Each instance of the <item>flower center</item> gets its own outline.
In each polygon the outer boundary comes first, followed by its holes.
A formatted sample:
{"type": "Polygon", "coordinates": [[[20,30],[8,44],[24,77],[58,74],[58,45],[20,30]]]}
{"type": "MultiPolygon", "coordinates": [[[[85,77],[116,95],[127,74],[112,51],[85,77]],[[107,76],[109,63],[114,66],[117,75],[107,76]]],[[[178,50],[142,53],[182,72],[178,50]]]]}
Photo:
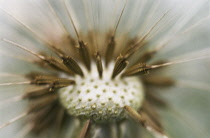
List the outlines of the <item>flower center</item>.
{"type": "Polygon", "coordinates": [[[74,78],[76,85],[63,88],[59,91],[60,99],[62,104],[67,110],[70,115],[78,117],[82,117],[87,119],[91,119],[97,122],[114,121],[121,120],[126,117],[124,110],[124,106],[127,105],[135,109],[139,109],[143,101],[144,95],[143,91],[143,87],[141,81],[138,77],[134,77],[124,78],[116,77],[115,79],[111,79],[112,72],[115,64],[110,64],[109,67],[105,68],[103,72],[103,76],[104,77],[100,78],[97,72],[96,66],[92,66],[90,73],[84,69],[84,77],[76,76],[74,78]]]}

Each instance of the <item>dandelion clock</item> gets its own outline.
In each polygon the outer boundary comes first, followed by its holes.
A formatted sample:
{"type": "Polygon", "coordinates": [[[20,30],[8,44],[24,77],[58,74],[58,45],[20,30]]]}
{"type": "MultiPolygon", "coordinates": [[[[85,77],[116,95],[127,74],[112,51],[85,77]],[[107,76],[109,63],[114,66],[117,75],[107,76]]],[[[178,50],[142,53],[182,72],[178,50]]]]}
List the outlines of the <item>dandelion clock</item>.
{"type": "Polygon", "coordinates": [[[210,61],[210,5],[208,0],[194,1],[190,0],[86,0],[9,0],[0,2],[0,137],[5,138],[98,138],[198,138],[210,138],[210,86],[210,61]]]}

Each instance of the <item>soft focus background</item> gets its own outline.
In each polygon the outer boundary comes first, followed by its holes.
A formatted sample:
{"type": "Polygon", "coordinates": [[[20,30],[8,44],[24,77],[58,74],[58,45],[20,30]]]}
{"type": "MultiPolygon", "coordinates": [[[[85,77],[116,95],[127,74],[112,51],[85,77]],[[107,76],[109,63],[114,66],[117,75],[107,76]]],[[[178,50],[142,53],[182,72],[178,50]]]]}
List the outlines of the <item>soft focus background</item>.
{"type": "MultiPolygon", "coordinates": [[[[174,40],[167,45],[168,46],[159,52],[155,60],[163,59],[172,60],[198,56],[202,54],[210,54],[210,19],[205,17],[210,16],[210,4],[209,0],[165,0],[161,0],[157,8],[155,0],[148,0],[145,5],[141,5],[143,1],[137,0],[129,0],[128,5],[122,18],[122,22],[119,26],[117,36],[128,32],[130,36],[140,35],[147,31],[162,14],[171,8],[171,11],[167,17],[153,33],[156,36],[150,41],[151,45],[147,48],[152,48],[160,40],[166,40],[178,32],[180,32],[192,25],[202,21],[199,25],[188,32],[183,34],[178,34],[174,40]],[[156,9],[153,16],[149,17],[147,7],[156,7],[156,9]],[[138,28],[148,16],[148,23],[144,26],[139,34],[138,28]],[[176,26],[174,31],[165,34],[172,24],[176,26]]],[[[210,137],[210,73],[210,59],[205,59],[169,67],[161,73],[165,76],[171,76],[179,81],[177,86],[169,89],[153,88],[157,91],[161,91],[161,96],[165,98],[170,104],[172,108],[169,111],[161,110],[161,114],[167,133],[171,138],[206,138],[210,137]]],[[[18,42],[36,52],[44,51],[50,53],[48,48],[44,47],[31,33],[27,31],[13,19],[5,13],[2,9],[8,12],[29,26],[43,38],[47,40],[53,40],[59,44],[59,39],[62,35],[62,31],[50,11],[45,1],[41,0],[0,0],[0,34],[0,38],[6,38],[18,42]]],[[[32,71],[40,71],[45,72],[45,70],[39,68],[30,62],[34,57],[19,49],[13,46],[0,41],[0,83],[24,81],[25,80],[21,75],[32,71]]],[[[113,27],[114,23],[113,17],[118,17],[120,8],[114,8],[117,6],[121,7],[125,3],[120,0],[116,0],[115,5],[110,4],[110,0],[101,2],[99,21],[100,25],[98,27],[100,31],[105,31],[113,27]]],[[[0,104],[0,125],[21,113],[26,109],[26,101],[18,101],[20,102],[0,104]]],[[[81,1],[71,0],[69,5],[72,14],[77,26],[81,32],[87,32],[89,27],[81,1]]],[[[16,86],[0,86],[0,101],[22,94],[27,86],[16,86]]],[[[0,137],[5,138],[11,138],[18,134],[26,126],[20,121],[0,130],[0,137]]],[[[75,37],[75,34],[64,10],[60,10],[62,5],[60,1],[52,0],[52,4],[67,27],[68,31],[75,37]]],[[[85,6],[93,8],[91,14],[97,16],[98,7],[87,2],[85,6]]],[[[91,19],[90,24],[94,22],[91,19]]]]}

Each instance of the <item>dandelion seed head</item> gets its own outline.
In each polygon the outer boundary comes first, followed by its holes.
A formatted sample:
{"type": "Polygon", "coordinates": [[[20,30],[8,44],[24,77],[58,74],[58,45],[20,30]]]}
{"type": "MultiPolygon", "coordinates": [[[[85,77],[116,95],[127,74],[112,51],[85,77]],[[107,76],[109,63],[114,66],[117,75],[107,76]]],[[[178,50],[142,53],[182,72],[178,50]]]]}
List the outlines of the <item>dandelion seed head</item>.
{"type": "Polygon", "coordinates": [[[104,74],[103,79],[99,77],[95,64],[93,64],[90,72],[85,71],[84,77],[79,76],[75,76],[75,81],[78,83],[74,86],[69,86],[62,89],[59,91],[61,102],[67,110],[69,114],[78,117],[82,116],[87,119],[92,119],[97,122],[114,121],[118,121],[125,118],[126,116],[123,109],[125,105],[129,105],[135,109],[139,109],[143,101],[144,97],[144,92],[142,84],[139,78],[135,77],[123,78],[119,77],[113,80],[111,77],[114,66],[113,62],[109,67],[104,70],[104,74]]]}
{"type": "Polygon", "coordinates": [[[209,69],[205,62],[201,60],[209,57],[209,14],[206,0],[195,1],[191,0],[104,0],[44,0],[26,1],[2,1],[0,5],[0,45],[0,73],[7,73],[5,79],[0,75],[0,92],[1,99],[0,104],[4,109],[0,111],[0,132],[2,128],[7,132],[0,133],[0,137],[27,137],[35,134],[35,137],[78,137],[82,138],[87,137],[114,138],[119,137],[147,137],[147,132],[155,137],[206,137],[209,124],[205,124],[210,112],[205,108],[209,103],[209,97],[201,91],[208,91],[209,69]],[[19,114],[16,102],[24,102],[24,110],[19,114]],[[16,131],[4,129],[8,125],[8,128],[14,124],[21,125],[16,131]],[[5,109],[6,104],[14,106],[14,109],[5,109]],[[201,101],[206,104],[201,105],[201,101]],[[21,90],[17,89],[20,85],[21,90]],[[199,61],[192,63],[187,62],[199,61]]]}

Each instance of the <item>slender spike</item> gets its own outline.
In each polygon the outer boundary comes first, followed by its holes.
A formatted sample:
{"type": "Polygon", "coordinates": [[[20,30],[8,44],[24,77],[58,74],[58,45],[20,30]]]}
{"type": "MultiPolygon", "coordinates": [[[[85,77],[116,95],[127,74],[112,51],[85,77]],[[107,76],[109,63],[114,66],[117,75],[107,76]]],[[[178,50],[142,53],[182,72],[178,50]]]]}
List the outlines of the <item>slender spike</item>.
{"type": "Polygon", "coordinates": [[[118,20],[115,28],[113,32],[112,36],[116,36],[115,35],[117,31],[117,29],[121,20],[123,14],[126,7],[127,3],[128,0],[125,0],[125,3],[122,10],[118,20]]]}
{"type": "Polygon", "coordinates": [[[153,65],[149,67],[146,68],[150,69],[153,69],[166,66],[177,64],[189,62],[193,61],[198,60],[209,58],[210,58],[210,55],[204,55],[202,56],[189,59],[186,59],[175,61],[170,62],[157,65],[153,65]]]}
{"type": "Polygon", "coordinates": [[[193,61],[198,60],[209,58],[210,58],[210,55],[206,54],[208,55],[204,55],[197,57],[189,59],[186,59],[174,61],[161,64],[157,65],[153,65],[147,66],[149,65],[143,65],[141,66],[135,65],[126,70],[122,75],[123,76],[130,76],[139,74],[143,74],[147,73],[147,71],[158,68],[177,64],[185,63],[193,61]]]}
{"type": "Polygon", "coordinates": [[[41,59],[41,60],[45,60],[45,57],[34,52],[28,49],[23,46],[12,41],[4,38],[1,39],[1,40],[15,46],[33,55],[41,59]]]}
{"type": "Polygon", "coordinates": [[[82,70],[75,60],[71,57],[65,57],[67,56],[63,57],[62,56],[63,62],[70,70],[71,70],[76,74],[80,75],[80,76],[84,77],[84,74],[82,70]]]}
{"type": "Polygon", "coordinates": [[[182,34],[185,34],[190,31],[196,27],[200,25],[204,22],[210,18],[210,15],[206,17],[193,24],[193,25],[189,27],[182,32],[182,34]]]}
{"type": "Polygon", "coordinates": [[[60,88],[65,87],[70,85],[74,85],[75,83],[75,81],[67,79],[61,78],[51,78],[48,76],[37,76],[32,80],[32,84],[41,85],[51,85],[51,87],[57,89],[55,88],[60,88]]]}
{"type": "Polygon", "coordinates": [[[165,45],[166,45],[170,42],[174,40],[175,38],[181,36],[179,35],[184,35],[188,33],[194,29],[199,26],[210,18],[210,16],[206,16],[208,17],[204,17],[203,19],[199,20],[192,25],[188,27],[179,33],[176,33],[175,36],[174,36],[167,41],[165,42],[167,43],[163,44],[162,48],[163,47],[165,47],[165,45]]]}
{"type": "Polygon", "coordinates": [[[65,0],[63,0],[64,6],[68,14],[68,16],[71,22],[75,32],[78,39],[79,47],[78,46],[79,52],[85,65],[90,72],[91,65],[90,65],[91,63],[89,62],[91,62],[89,51],[86,45],[81,39],[77,30],[74,22],[71,15],[70,11],[69,11],[65,0]]]}
{"type": "Polygon", "coordinates": [[[26,81],[22,82],[15,82],[5,83],[1,83],[0,86],[7,86],[14,85],[18,85],[31,84],[31,81],[26,81]]]}
{"type": "Polygon", "coordinates": [[[86,44],[82,41],[79,41],[79,48],[78,46],[79,52],[86,67],[90,72],[91,66],[91,61],[89,51],[86,44]]]}
{"type": "Polygon", "coordinates": [[[50,79],[57,79],[58,77],[56,75],[52,74],[48,75],[50,74],[46,74],[37,72],[32,72],[30,73],[25,75],[26,78],[32,80],[36,79],[37,78],[41,78],[39,77],[50,79]]]}
{"type": "MultiPolygon", "coordinates": [[[[135,120],[139,123],[146,123],[145,122],[145,120],[143,120],[142,116],[136,111],[131,107],[126,105],[127,106],[124,106],[125,111],[135,120]]],[[[143,124],[143,125],[144,125],[145,124],[143,124]]]]}
{"type": "Polygon", "coordinates": [[[145,120],[144,116],[140,114],[132,108],[128,106],[125,106],[124,108],[127,113],[138,123],[142,124],[143,128],[144,127],[156,137],[168,138],[168,136],[167,136],[160,130],[155,127],[151,126],[148,122],[148,120],[145,120]]]}
{"type": "Polygon", "coordinates": [[[171,41],[176,37],[171,37],[170,39],[164,42],[160,42],[154,45],[157,45],[154,47],[155,48],[146,52],[144,52],[146,53],[139,58],[139,62],[148,62],[162,49],[168,45],[170,41],[171,41]]]}
{"type": "Polygon", "coordinates": [[[1,10],[5,12],[5,13],[11,17],[21,25],[27,30],[32,33],[33,36],[34,34],[35,38],[36,38],[44,44],[49,48],[52,49],[50,48],[54,47],[53,44],[52,44],[48,41],[43,39],[34,31],[28,26],[21,21],[15,17],[10,13],[1,8],[0,7],[1,10]]]}
{"type": "Polygon", "coordinates": [[[13,97],[2,101],[0,101],[0,106],[3,105],[5,105],[9,103],[16,102],[26,99],[32,99],[46,94],[50,92],[53,92],[54,90],[49,84],[48,86],[40,88],[41,89],[31,90],[33,91],[28,91],[24,94],[13,97]]]}
{"type": "Polygon", "coordinates": [[[32,63],[34,62],[33,59],[29,58],[26,58],[21,55],[14,55],[14,53],[7,52],[3,51],[0,50],[0,54],[3,55],[10,57],[14,59],[17,59],[25,62],[32,63]]]}
{"type": "Polygon", "coordinates": [[[148,71],[150,70],[146,69],[146,64],[144,63],[140,63],[138,64],[137,64],[127,69],[122,75],[122,77],[135,75],[138,74],[142,75],[143,74],[148,74],[148,71]]]}
{"type": "Polygon", "coordinates": [[[27,116],[28,114],[28,112],[25,112],[21,114],[10,120],[4,124],[1,125],[0,128],[1,129],[9,125],[10,125],[15,122],[27,116]]]}
{"type": "Polygon", "coordinates": [[[128,58],[135,52],[143,46],[144,46],[143,43],[144,41],[147,37],[152,31],[162,20],[169,12],[170,10],[165,13],[163,15],[149,30],[148,31],[142,38],[139,38],[141,39],[134,44],[128,48],[124,54],[126,58],[128,58]]]}
{"type": "Polygon", "coordinates": [[[139,114],[141,115],[144,120],[146,120],[146,121],[148,125],[148,126],[146,127],[151,128],[151,132],[153,132],[153,135],[157,136],[158,135],[159,135],[163,137],[166,135],[163,133],[163,128],[159,126],[161,124],[157,124],[161,122],[158,121],[156,117],[154,121],[154,117],[153,119],[148,113],[143,110],[140,110],[139,114]],[[157,121],[159,122],[157,123],[156,124],[157,121]],[[156,134],[157,133],[159,134],[156,134]]]}
{"type": "Polygon", "coordinates": [[[46,0],[46,2],[54,16],[56,18],[63,30],[66,34],[68,37],[69,35],[69,34],[67,30],[67,29],[63,23],[55,10],[52,6],[50,2],[48,1],[50,0],[46,0]]]}
{"type": "MultiPolygon", "coordinates": [[[[71,75],[73,75],[72,72],[61,63],[57,60],[51,57],[49,58],[45,58],[47,57],[38,54],[28,49],[21,45],[7,39],[3,39],[5,38],[1,39],[3,41],[13,45],[33,55],[37,57],[43,61],[47,63],[52,67],[55,69],[60,70],[58,71],[63,71],[71,75]]],[[[59,52],[59,55],[62,55],[62,52],[60,51],[57,51],[57,53],[59,52]]]]}
{"type": "Polygon", "coordinates": [[[112,79],[113,79],[123,71],[124,68],[125,70],[125,68],[128,64],[128,62],[126,58],[121,55],[117,58],[117,61],[116,61],[114,69],[112,75],[112,79]]]}
{"type": "MultiPolygon", "coordinates": [[[[149,53],[151,52],[152,54],[149,59],[147,59],[148,62],[151,58],[152,55],[152,58],[154,55],[155,54],[163,48],[167,46],[167,43],[168,45],[171,41],[175,40],[176,37],[187,33],[189,32],[200,25],[204,22],[210,18],[210,16],[208,16],[204,18],[195,23],[187,28],[183,31],[179,32],[181,33],[176,33],[173,37],[169,37],[169,39],[164,42],[163,43],[159,45],[158,43],[157,46],[154,50],[150,51],[147,52],[149,53]]],[[[143,63],[143,60],[141,60],[142,56],[140,59],[140,63],[142,61],[143,63]]]]}
{"type": "Polygon", "coordinates": [[[0,126],[0,129],[9,125],[22,118],[28,115],[28,114],[35,113],[40,113],[37,111],[39,111],[48,107],[50,106],[48,105],[54,105],[50,103],[52,103],[56,101],[58,97],[57,94],[50,94],[52,95],[48,95],[37,99],[31,100],[30,101],[30,107],[27,112],[25,112],[22,114],[12,119],[8,122],[0,126]]]}
{"type": "Polygon", "coordinates": [[[88,119],[85,123],[85,124],[82,129],[80,133],[80,134],[79,138],[87,138],[88,134],[90,130],[91,125],[91,121],[89,120],[88,119]]]}
{"type": "Polygon", "coordinates": [[[44,62],[45,62],[49,65],[51,65],[49,66],[59,71],[67,73],[70,75],[74,75],[74,73],[65,66],[62,62],[63,61],[58,60],[58,59],[51,57],[49,58],[45,58],[44,62]]]}
{"type": "Polygon", "coordinates": [[[115,36],[117,31],[117,29],[121,20],[123,14],[127,3],[127,0],[126,1],[122,10],[120,16],[118,20],[115,28],[109,40],[106,51],[105,56],[105,65],[108,66],[108,64],[110,61],[112,59],[116,44],[115,40],[115,36]]]}
{"type": "Polygon", "coordinates": [[[70,11],[68,9],[66,2],[66,0],[62,0],[63,3],[66,11],[67,11],[68,16],[70,20],[74,30],[79,41],[80,41],[80,37],[75,25],[75,24],[72,18],[70,11]]]}
{"type": "Polygon", "coordinates": [[[96,64],[98,72],[100,78],[102,78],[103,74],[103,67],[100,53],[98,52],[96,52],[95,56],[96,64]]]}
{"type": "Polygon", "coordinates": [[[210,18],[210,16],[208,16],[200,20],[188,28],[183,31],[182,34],[184,34],[190,31],[196,27],[200,25],[204,22],[210,18]]]}
{"type": "Polygon", "coordinates": [[[126,70],[128,71],[132,71],[137,69],[141,67],[141,68],[146,67],[146,64],[144,63],[138,63],[132,66],[128,69],[126,70]]]}
{"type": "MultiPolygon", "coordinates": [[[[28,26],[18,19],[8,12],[1,8],[0,9],[6,13],[8,15],[14,19],[27,30],[32,33],[33,36],[34,34],[35,38],[36,38],[40,41],[50,49],[52,50],[57,54],[59,54],[57,50],[53,44],[46,40],[42,38],[34,31],[28,26]]],[[[68,34],[68,38],[71,38],[69,36],[68,34]]]]}
{"type": "MultiPolygon", "coordinates": [[[[2,39],[2,40],[15,46],[33,55],[37,57],[43,61],[47,63],[49,63],[47,64],[51,66],[51,67],[60,71],[64,71],[70,74],[71,76],[72,74],[73,73],[60,63],[54,59],[52,58],[46,58],[46,57],[36,53],[24,47],[23,46],[11,41],[6,39],[2,39]]],[[[39,64],[41,63],[38,62],[33,62],[39,64]]]]}
{"type": "MultiPolygon", "coordinates": [[[[143,23],[138,30],[143,30],[144,27],[151,22],[152,19],[155,14],[155,13],[158,9],[160,5],[160,0],[156,0],[158,1],[154,1],[149,9],[148,14],[143,16],[145,17],[143,23]]],[[[143,6],[144,6],[144,4],[140,5],[143,6]]]]}
{"type": "Polygon", "coordinates": [[[51,47],[58,53],[56,54],[60,57],[62,57],[66,54],[60,49],[55,47],[51,47]]]}
{"type": "Polygon", "coordinates": [[[151,51],[149,51],[139,58],[140,59],[139,62],[144,62],[148,61],[159,51],[165,47],[178,36],[185,34],[189,32],[195,28],[200,25],[208,19],[210,18],[210,16],[208,16],[204,18],[195,23],[183,31],[179,33],[177,33],[172,37],[168,37],[170,38],[161,44],[159,45],[158,43],[155,49],[151,51]]]}

